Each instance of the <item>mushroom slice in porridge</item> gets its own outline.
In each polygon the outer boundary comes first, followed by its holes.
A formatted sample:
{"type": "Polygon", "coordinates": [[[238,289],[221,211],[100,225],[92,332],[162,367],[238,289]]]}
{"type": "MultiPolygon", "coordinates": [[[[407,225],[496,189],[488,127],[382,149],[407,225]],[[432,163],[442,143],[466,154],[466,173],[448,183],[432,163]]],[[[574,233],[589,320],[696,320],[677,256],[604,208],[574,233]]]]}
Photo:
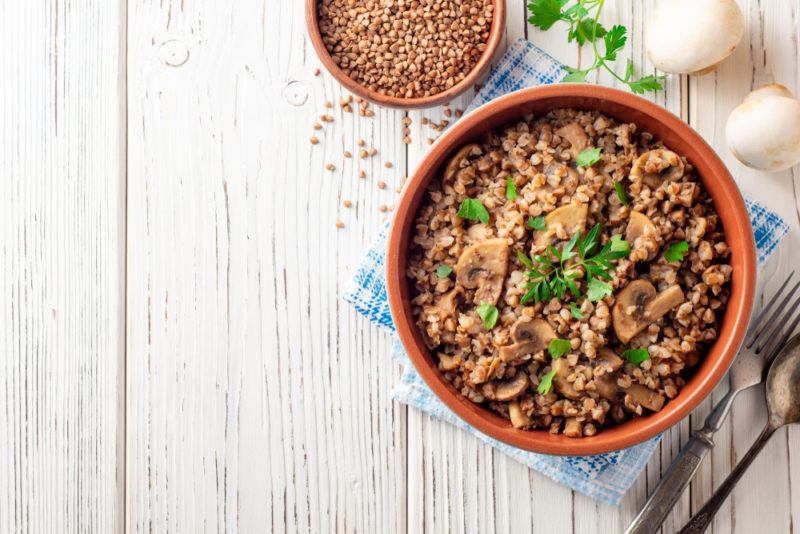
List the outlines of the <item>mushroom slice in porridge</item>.
{"type": "Polygon", "coordinates": [[[508,242],[504,239],[497,238],[483,241],[469,247],[461,254],[455,267],[457,282],[463,287],[469,289],[475,289],[473,301],[477,304],[487,302],[493,305],[497,303],[502,291],[504,281],[507,270],[509,251],[508,242]]]}

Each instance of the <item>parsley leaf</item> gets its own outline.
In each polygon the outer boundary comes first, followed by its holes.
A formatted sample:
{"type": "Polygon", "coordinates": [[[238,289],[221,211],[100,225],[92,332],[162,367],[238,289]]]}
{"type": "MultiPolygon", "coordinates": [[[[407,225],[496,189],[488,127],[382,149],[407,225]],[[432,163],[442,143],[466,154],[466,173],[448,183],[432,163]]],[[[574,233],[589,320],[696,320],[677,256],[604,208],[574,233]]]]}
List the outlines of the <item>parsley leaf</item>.
{"type": "Polygon", "coordinates": [[[485,330],[490,330],[494,328],[499,317],[499,312],[497,308],[487,302],[482,302],[476,309],[477,313],[484,322],[485,330]]]}
{"type": "Polygon", "coordinates": [[[547,224],[546,226],[545,218],[540,216],[535,218],[529,217],[526,224],[529,228],[536,230],[542,231],[546,230],[547,224]]]}
{"type": "Polygon", "coordinates": [[[624,26],[618,25],[614,25],[604,36],[605,53],[604,60],[613,61],[617,59],[617,54],[625,45],[627,41],[627,30],[624,26]]]}
{"type": "Polygon", "coordinates": [[[622,205],[627,206],[629,203],[625,189],[622,183],[618,181],[614,181],[614,186],[616,193],[617,197],[622,205]]]}
{"type": "MultiPolygon", "coordinates": [[[[599,23],[596,20],[588,18],[582,18],[568,33],[568,42],[576,41],[579,45],[583,45],[587,42],[591,42],[606,35],[607,33],[606,29],[599,23]]],[[[565,14],[570,11],[568,9],[565,14]]]]}
{"type": "Polygon", "coordinates": [[[565,14],[561,12],[563,7],[567,2],[567,0],[532,0],[528,6],[531,15],[528,21],[534,26],[546,31],[554,24],[560,20],[565,20],[565,14]]]}
{"type": "Polygon", "coordinates": [[[586,78],[588,73],[587,71],[575,70],[569,71],[568,69],[568,74],[562,78],[561,82],[566,83],[571,83],[569,82],[577,83],[581,83],[586,82],[586,78]]]}
{"type": "Polygon", "coordinates": [[[530,269],[534,269],[534,265],[532,261],[525,253],[520,250],[516,250],[517,257],[522,264],[530,269]]]}
{"type": "Polygon", "coordinates": [[[636,349],[627,349],[622,353],[622,357],[634,364],[638,366],[639,365],[650,358],[649,352],[647,348],[640,348],[636,349]]]}
{"type": "Polygon", "coordinates": [[[581,167],[589,167],[593,165],[598,162],[601,158],[601,148],[594,148],[592,149],[586,149],[580,152],[576,160],[576,164],[581,167]]]}
{"type": "Polygon", "coordinates": [[[665,76],[647,76],[634,80],[634,68],[631,61],[627,59],[624,77],[618,75],[611,64],[617,60],[627,43],[627,30],[625,26],[615,25],[608,30],[598,22],[605,2],[601,0],[529,0],[528,9],[530,14],[529,23],[546,32],[558,22],[563,22],[567,27],[567,42],[577,42],[579,46],[590,44],[594,53],[594,59],[587,68],[581,70],[565,66],[567,73],[561,82],[586,82],[588,73],[597,70],[605,70],[619,82],[628,85],[633,92],[639,94],[648,91],[656,91],[662,89],[661,81],[665,76]]]}
{"type": "Polygon", "coordinates": [[[662,89],[663,87],[660,82],[666,78],[665,76],[659,76],[649,75],[627,83],[635,94],[642,94],[648,91],[657,91],[662,89]]]}
{"type": "Polygon", "coordinates": [[[677,242],[670,245],[664,254],[664,258],[669,262],[678,262],[683,260],[689,248],[688,244],[685,240],[683,241],[677,242]]]}
{"type": "Polygon", "coordinates": [[[444,264],[440,264],[436,269],[436,273],[439,278],[446,278],[453,272],[453,268],[448,265],[444,264]]]}
{"type": "Polygon", "coordinates": [[[570,309],[572,317],[576,319],[582,319],[585,317],[584,316],[580,309],[575,302],[571,302],[570,305],[570,309]]]}
{"type": "Polygon", "coordinates": [[[537,387],[537,392],[543,395],[547,394],[551,391],[552,387],[552,381],[556,373],[555,369],[551,369],[551,370],[543,375],[539,384],[537,387]]]}
{"type": "Polygon", "coordinates": [[[550,341],[548,347],[548,351],[553,359],[557,359],[566,354],[572,350],[571,344],[569,340],[559,339],[554,339],[550,341]]]}
{"type": "Polygon", "coordinates": [[[505,194],[507,199],[513,201],[517,199],[517,190],[515,185],[511,176],[508,176],[506,182],[506,192],[505,194]]]}
{"type": "Polygon", "coordinates": [[[601,300],[607,296],[610,296],[613,292],[613,287],[609,284],[597,278],[593,278],[588,282],[587,299],[592,302],[596,302],[601,300]]]}
{"type": "Polygon", "coordinates": [[[613,252],[625,253],[625,257],[630,251],[630,244],[622,238],[621,234],[616,234],[611,237],[609,242],[610,246],[610,250],[613,252]]]}
{"type": "Polygon", "coordinates": [[[473,220],[479,220],[486,225],[489,221],[489,214],[487,210],[483,205],[480,200],[468,198],[463,200],[457,213],[458,216],[464,219],[473,220]]]}

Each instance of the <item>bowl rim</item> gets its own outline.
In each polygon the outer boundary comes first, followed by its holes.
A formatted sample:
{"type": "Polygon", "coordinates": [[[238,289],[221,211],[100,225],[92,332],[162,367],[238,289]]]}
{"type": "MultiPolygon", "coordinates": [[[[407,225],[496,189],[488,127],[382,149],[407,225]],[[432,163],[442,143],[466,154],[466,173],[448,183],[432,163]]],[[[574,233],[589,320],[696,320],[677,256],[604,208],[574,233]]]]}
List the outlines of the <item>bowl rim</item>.
{"type": "Polygon", "coordinates": [[[492,0],[494,9],[489,36],[486,43],[486,47],[477,62],[462,81],[442,92],[431,96],[414,98],[404,98],[389,96],[370,89],[360,84],[351,78],[335,63],[323,42],[319,26],[317,7],[319,0],[305,0],[305,10],[307,31],[313,47],[325,68],[333,75],[336,80],[350,92],[375,104],[396,109],[415,109],[428,108],[447,103],[474,85],[477,81],[487,70],[504,34],[506,11],[505,0],[492,0]]]}
{"type": "MultiPolygon", "coordinates": [[[[399,337],[417,371],[440,399],[462,419],[486,435],[511,445],[535,452],[562,455],[588,455],[623,449],[650,439],[680,421],[704,400],[725,375],[743,340],[752,309],[756,282],[756,249],[749,217],[739,189],[723,162],[697,132],[671,112],[643,98],[613,88],[584,84],[557,84],[519,90],[482,106],[464,117],[443,134],[415,170],[397,206],[388,241],[386,274],[389,305],[399,337]],[[446,380],[435,364],[416,327],[407,295],[410,291],[405,272],[405,250],[412,223],[426,187],[453,151],[475,137],[474,130],[485,131],[500,125],[482,126],[493,116],[538,100],[558,99],[564,97],[600,102],[607,101],[618,107],[626,108],[633,114],[643,114],[692,146],[695,154],[690,160],[716,206],[732,251],[731,264],[739,264],[732,274],[731,295],[717,338],[695,373],[677,395],[659,412],[604,429],[594,436],[577,439],[550,434],[545,430],[530,431],[514,429],[509,422],[489,410],[466,399],[446,380]]],[[[584,109],[602,109],[602,105],[594,108],[572,105],[584,109]]]]}

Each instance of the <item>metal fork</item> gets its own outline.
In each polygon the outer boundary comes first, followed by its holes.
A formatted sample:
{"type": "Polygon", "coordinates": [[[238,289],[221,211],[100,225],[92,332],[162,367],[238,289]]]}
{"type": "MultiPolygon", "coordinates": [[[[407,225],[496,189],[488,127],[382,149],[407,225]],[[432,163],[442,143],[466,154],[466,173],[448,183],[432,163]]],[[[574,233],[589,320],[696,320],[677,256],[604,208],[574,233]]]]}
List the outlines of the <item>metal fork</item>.
{"type": "Polygon", "coordinates": [[[730,389],[714,407],[705,420],[703,427],[696,431],[668,468],[642,509],[627,529],[624,534],[652,534],[658,532],[665,519],[695,474],[702,460],[714,446],[713,436],[721,427],[738,393],[762,382],[772,360],[800,322],[800,314],[794,317],[796,310],[800,309],[800,296],[793,297],[800,287],[800,281],[787,289],[794,274],[793,270],[770,301],[750,325],[741,348],[730,370],[730,389]]]}

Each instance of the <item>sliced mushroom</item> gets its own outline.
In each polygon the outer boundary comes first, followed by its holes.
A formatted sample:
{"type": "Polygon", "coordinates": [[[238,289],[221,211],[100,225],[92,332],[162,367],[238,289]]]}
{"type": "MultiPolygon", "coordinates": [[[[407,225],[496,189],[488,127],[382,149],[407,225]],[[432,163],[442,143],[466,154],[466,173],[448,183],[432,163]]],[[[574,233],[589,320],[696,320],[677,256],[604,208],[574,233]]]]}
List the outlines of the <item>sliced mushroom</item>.
{"type": "Polygon", "coordinates": [[[598,350],[598,357],[594,360],[595,368],[602,368],[603,374],[594,377],[596,391],[604,398],[611,400],[615,399],[619,390],[616,381],[617,371],[621,368],[624,362],[616,353],[606,347],[604,347],[598,350]]]}
{"type": "Polygon", "coordinates": [[[678,285],[674,285],[659,293],[651,283],[645,280],[636,280],[627,285],[619,294],[612,311],[613,326],[618,338],[624,343],[628,343],[631,339],[648,326],[685,301],[684,293],[678,285]]]}
{"type": "Polygon", "coordinates": [[[640,212],[631,211],[626,231],[626,241],[633,246],[638,238],[644,235],[654,235],[658,232],[655,225],[647,216],[640,212]]]}
{"type": "Polygon", "coordinates": [[[439,351],[438,355],[439,361],[439,368],[444,371],[449,371],[454,370],[458,368],[461,362],[461,358],[458,356],[451,356],[439,351]]]}
{"type": "Polygon", "coordinates": [[[519,396],[528,388],[529,382],[527,374],[522,371],[518,371],[514,377],[503,380],[495,380],[483,385],[482,390],[483,395],[489,400],[502,401],[507,401],[512,400],[519,396]]]}
{"type": "Polygon", "coordinates": [[[570,374],[570,369],[568,361],[564,358],[557,358],[552,363],[552,369],[555,370],[555,374],[553,378],[553,383],[555,387],[561,394],[570,399],[577,400],[583,396],[579,393],[567,379],[570,374]]]}
{"type": "Polygon", "coordinates": [[[526,355],[535,353],[543,350],[547,347],[551,340],[556,337],[556,333],[546,320],[538,318],[534,319],[523,317],[514,324],[511,329],[511,335],[515,342],[514,344],[499,348],[500,356],[503,361],[508,363],[520,359],[526,355]]]}
{"type": "Polygon", "coordinates": [[[482,150],[479,145],[473,143],[462,147],[451,159],[445,169],[443,181],[445,182],[449,182],[454,180],[462,168],[466,167],[465,163],[470,156],[478,156],[482,154],[482,150]]]}
{"type": "Polygon", "coordinates": [[[589,146],[589,138],[583,128],[577,122],[572,122],[560,128],[554,133],[570,142],[570,150],[574,159],[586,148],[589,146]]]}
{"type": "Polygon", "coordinates": [[[487,302],[493,305],[497,303],[501,294],[508,263],[509,247],[506,239],[489,239],[468,247],[460,256],[455,268],[457,282],[465,288],[476,289],[473,303],[478,304],[487,302]]]}
{"type": "Polygon", "coordinates": [[[652,189],[654,189],[661,185],[663,181],[678,181],[684,174],[684,164],[680,157],[675,153],[666,149],[655,149],[644,153],[634,162],[630,174],[632,180],[641,180],[652,189]]]}
{"type": "Polygon", "coordinates": [[[611,370],[612,372],[620,369],[624,363],[624,360],[620,357],[612,350],[607,347],[603,347],[598,350],[598,356],[595,360],[595,365],[601,365],[611,370]]]}
{"type": "Polygon", "coordinates": [[[577,232],[583,232],[585,228],[588,215],[588,205],[583,203],[575,203],[559,207],[545,216],[546,230],[537,232],[534,242],[536,246],[540,246],[547,245],[551,243],[556,232],[557,226],[561,226],[567,234],[571,236],[577,232]]]}
{"type": "Polygon", "coordinates": [[[515,401],[511,401],[508,406],[509,410],[509,415],[513,428],[527,428],[531,423],[531,419],[522,409],[519,403],[515,401]]]}
{"type": "Polygon", "coordinates": [[[463,294],[463,290],[460,286],[456,286],[454,289],[443,295],[436,301],[435,305],[427,309],[425,313],[436,313],[441,321],[454,316],[457,308],[458,301],[458,297],[463,294]]]}
{"type": "Polygon", "coordinates": [[[625,405],[635,404],[633,405],[639,405],[652,411],[657,412],[662,408],[665,402],[665,397],[659,393],[639,384],[634,383],[629,387],[625,389],[626,394],[625,405]]]}

